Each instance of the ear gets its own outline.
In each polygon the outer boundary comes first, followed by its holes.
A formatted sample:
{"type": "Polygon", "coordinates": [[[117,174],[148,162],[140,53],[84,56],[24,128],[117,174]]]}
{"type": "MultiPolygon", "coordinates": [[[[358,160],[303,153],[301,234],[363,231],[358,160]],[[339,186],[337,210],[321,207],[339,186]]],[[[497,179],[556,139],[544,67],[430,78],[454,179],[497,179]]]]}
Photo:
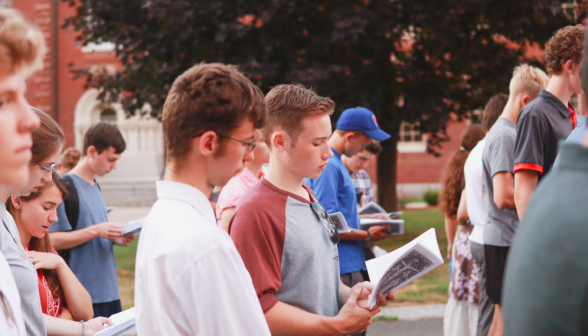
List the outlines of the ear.
{"type": "Polygon", "coordinates": [[[273,133],[272,134],[270,138],[271,140],[272,147],[279,152],[282,153],[285,151],[285,135],[284,131],[277,131],[273,133]]]}
{"type": "Polygon", "coordinates": [[[192,148],[197,149],[200,153],[200,154],[204,156],[208,156],[212,155],[220,148],[220,144],[218,140],[219,138],[215,131],[208,131],[204,133],[200,137],[193,139],[192,148]]]}
{"type": "Polygon", "coordinates": [[[572,60],[567,60],[563,67],[564,71],[565,71],[571,75],[574,71],[576,66],[572,60]]]}
{"type": "Polygon", "coordinates": [[[95,155],[96,155],[98,151],[97,150],[95,146],[92,145],[88,147],[86,155],[91,158],[95,155]]]}
{"type": "Polygon", "coordinates": [[[347,142],[349,142],[355,138],[355,134],[352,132],[345,132],[344,137],[347,142]]]}
{"type": "Polygon", "coordinates": [[[16,196],[12,195],[10,199],[13,207],[16,209],[20,210],[22,206],[22,201],[20,197],[21,196],[16,196]]]}
{"type": "Polygon", "coordinates": [[[526,106],[531,100],[529,95],[527,94],[523,94],[520,99],[520,103],[522,107],[526,106]]]}

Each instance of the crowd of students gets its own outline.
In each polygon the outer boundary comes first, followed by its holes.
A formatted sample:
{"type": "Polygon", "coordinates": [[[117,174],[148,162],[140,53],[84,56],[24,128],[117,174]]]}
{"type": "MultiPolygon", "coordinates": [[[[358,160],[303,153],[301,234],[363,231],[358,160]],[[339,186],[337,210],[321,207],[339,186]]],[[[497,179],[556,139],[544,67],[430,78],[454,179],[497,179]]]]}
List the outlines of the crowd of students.
{"type": "MultiPolygon", "coordinates": [[[[375,199],[366,167],[381,150],[378,143],[391,137],[378,127],[374,113],[362,106],[344,110],[332,132],[331,117],[336,103],[301,85],[277,85],[266,95],[233,66],[215,63],[194,65],[175,80],[164,104],[162,119],[166,150],[166,167],[163,180],[156,183],[157,199],[144,222],[137,251],[135,289],[136,322],[139,335],[363,335],[382,305],[395,298],[393,292],[378,295],[378,304],[371,309],[366,303],[374,287],[365,269],[371,243],[389,236],[382,225],[360,230],[360,217],[390,219],[386,214],[358,215],[358,208],[375,199]],[[328,213],[342,212],[351,231],[338,233],[328,213]],[[214,187],[223,187],[214,212],[209,198],[214,187]]],[[[514,70],[508,93],[493,97],[484,109],[483,125],[472,124],[463,132],[460,150],[451,157],[443,174],[441,207],[444,212],[453,270],[445,321],[446,335],[581,335],[586,333],[588,264],[584,260],[586,233],[582,208],[587,188],[581,187],[588,171],[588,139],[581,140],[586,125],[568,102],[573,93],[583,94],[580,72],[584,27],[580,25],[561,28],[547,44],[546,59],[549,76],[533,66],[521,65],[514,70]],[[577,125],[554,170],[548,176],[558,153],[558,141],[567,138],[577,125]]],[[[92,335],[113,322],[106,317],[121,311],[113,244],[127,245],[136,237],[124,233],[123,224],[108,222],[106,206],[95,177],[111,172],[127,146],[117,127],[99,122],[86,132],[81,153],[69,148],[61,156],[66,134],[50,116],[29,106],[25,98],[26,78],[41,66],[46,50],[42,33],[28,25],[17,11],[0,9],[0,199],[0,335],[92,335]]]]}

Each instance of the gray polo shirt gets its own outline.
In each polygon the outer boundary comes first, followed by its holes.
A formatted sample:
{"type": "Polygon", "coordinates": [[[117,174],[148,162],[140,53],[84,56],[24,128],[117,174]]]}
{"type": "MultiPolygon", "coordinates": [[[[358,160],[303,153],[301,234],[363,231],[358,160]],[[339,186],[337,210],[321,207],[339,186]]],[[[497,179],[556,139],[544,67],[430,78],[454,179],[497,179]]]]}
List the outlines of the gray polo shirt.
{"type": "Polygon", "coordinates": [[[525,169],[539,172],[539,181],[551,170],[558,153],[558,142],[567,138],[572,131],[575,123],[576,115],[571,104],[565,105],[556,97],[548,91],[541,89],[539,97],[524,107],[519,117],[517,124],[517,135],[515,149],[515,161],[514,172],[525,169]]]}
{"type": "Polygon", "coordinates": [[[588,227],[587,223],[588,213],[588,149],[579,145],[566,143],[561,146],[560,163],[541,183],[529,201],[525,215],[518,229],[509,253],[504,279],[503,296],[505,334],[519,336],[588,335],[588,227]]]}
{"type": "Polygon", "coordinates": [[[516,129],[514,124],[506,118],[499,117],[488,133],[482,157],[484,172],[483,195],[485,208],[488,214],[486,224],[484,227],[484,244],[498,246],[510,246],[515,231],[519,222],[518,214],[515,208],[509,209],[499,209],[494,202],[493,178],[496,173],[505,172],[513,174],[516,134],[516,129]]]}
{"type": "Polygon", "coordinates": [[[38,336],[43,336],[47,335],[43,316],[39,291],[37,273],[21,243],[17,227],[11,215],[7,212],[4,204],[0,201],[0,248],[8,263],[18,289],[21,300],[22,315],[24,319],[27,335],[38,336]]]}

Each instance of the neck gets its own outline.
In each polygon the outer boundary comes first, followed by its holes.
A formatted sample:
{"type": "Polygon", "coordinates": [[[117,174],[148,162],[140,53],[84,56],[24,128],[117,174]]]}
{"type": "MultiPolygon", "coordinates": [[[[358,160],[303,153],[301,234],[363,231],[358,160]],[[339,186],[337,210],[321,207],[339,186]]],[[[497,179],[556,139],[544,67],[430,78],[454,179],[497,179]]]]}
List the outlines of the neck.
{"type": "Polygon", "coordinates": [[[73,175],[74,174],[82,179],[87,182],[93,185],[94,183],[95,174],[93,170],[90,165],[89,158],[85,156],[80,160],[80,162],[70,171],[73,175]]]}
{"type": "Polygon", "coordinates": [[[164,176],[164,181],[171,181],[189,185],[198,189],[208,197],[210,197],[212,188],[213,187],[208,181],[208,176],[205,168],[200,159],[199,164],[189,164],[187,163],[180,165],[172,161],[167,163],[167,165],[164,176]]]}
{"type": "Polygon", "coordinates": [[[345,146],[345,138],[343,137],[339,134],[335,132],[331,137],[328,142],[329,146],[336,151],[341,155],[343,154],[345,146]]]}
{"type": "Polygon", "coordinates": [[[4,189],[0,189],[0,202],[4,202],[3,203],[10,197],[12,193],[9,191],[4,189]]]}
{"type": "Polygon", "coordinates": [[[349,158],[346,156],[342,156],[341,159],[342,162],[348,171],[350,175],[353,174],[352,170],[349,168],[348,163],[349,158]]]}
{"type": "Polygon", "coordinates": [[[501,115],[501,117],[505,118],[509,120],[516,126],[518,118],[522,110],[522,107],[514,100],[508,100],[507,104],[504,109],[501,115]]]}
{"type": "Polygon", "coordinates": [[[546,89],[549,92],[559,99],[567,108],[568,104],[571,97],[574,92],[571,89],[567,80],[564,78],[563,73],[560,75],[556,75],[552,76],[546,89]]]}
{"type": "Polygon", "coordinates": [[[304,177],[297,175],[289,169],[289,165],[282,162],[275,157],[271,156],[270,159],[269,166],[265,178],[272,184],[281,189],[301,196],[307,199],[310,197],[302,185],[304,177]]]}
{"type": "Polygon", "coordinates": [[[263,163],[257,163],[253,161],[249,161],[245,162],[244,166],[251,171],[256,178],[258,178],[262,167],[263,163]]]}
{"type": "Polygon", "coordinates": [[[22,226],[20,222],[20,216],[18,212],[16,212],[14,217],[15,223],[16,223],[19,234],[21,240],[22,246],[26,249],[28,248],[30,241],[32,237],[22,226]]]}

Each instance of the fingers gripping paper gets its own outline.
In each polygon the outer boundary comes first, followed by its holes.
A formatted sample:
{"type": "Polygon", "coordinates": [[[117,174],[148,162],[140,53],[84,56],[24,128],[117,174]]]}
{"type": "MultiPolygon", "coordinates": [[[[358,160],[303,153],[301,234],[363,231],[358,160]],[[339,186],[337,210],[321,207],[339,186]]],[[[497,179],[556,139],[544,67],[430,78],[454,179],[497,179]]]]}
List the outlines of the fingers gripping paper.
{"type": "Polygon", "coordinates": [[[368,272],[371,282],[376,285],[368,301],[368,305],[371,309],[376,305],[378,293],[386,294],[390,291],[396,291],[437,267],[444,263],[437,241],[435,229],[430,229],[409,243],[398,249],[383,256],[370,260],[366,262],[368,272]]]}

